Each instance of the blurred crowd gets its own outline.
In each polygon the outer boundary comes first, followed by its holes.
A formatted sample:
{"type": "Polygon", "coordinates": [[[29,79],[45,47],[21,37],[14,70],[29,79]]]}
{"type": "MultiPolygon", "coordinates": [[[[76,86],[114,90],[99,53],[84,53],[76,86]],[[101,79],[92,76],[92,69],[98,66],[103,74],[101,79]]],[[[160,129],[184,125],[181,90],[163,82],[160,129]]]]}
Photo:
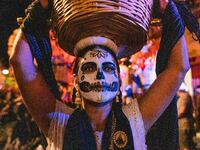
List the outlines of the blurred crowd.
{"type": "Polygon", "coordinates": [[[14,78],[11,73],[9,74],[0,74],[0,81],[1,79],[0,88],[0,149],[3,150],[24,150],[35,149],[42,146],[42,144],[44,144],[45,140],[43,140],[43,136],[40,132],[37,126],[28,112],[25,106],[22,101],[22,98],[18,89],[15,82],[14,78]]]}

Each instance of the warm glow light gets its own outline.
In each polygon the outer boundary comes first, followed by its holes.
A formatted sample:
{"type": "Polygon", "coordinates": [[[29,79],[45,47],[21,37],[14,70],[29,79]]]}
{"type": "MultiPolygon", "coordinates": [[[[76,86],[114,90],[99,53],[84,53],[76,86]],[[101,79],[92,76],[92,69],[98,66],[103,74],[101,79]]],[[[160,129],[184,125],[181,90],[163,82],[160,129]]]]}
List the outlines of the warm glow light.
{"type": "Polygon", "coordinates": [[[2,72],[2,74],[7,75],[9,74],[9,70],[7,69],[3,69],[2,72]]]}

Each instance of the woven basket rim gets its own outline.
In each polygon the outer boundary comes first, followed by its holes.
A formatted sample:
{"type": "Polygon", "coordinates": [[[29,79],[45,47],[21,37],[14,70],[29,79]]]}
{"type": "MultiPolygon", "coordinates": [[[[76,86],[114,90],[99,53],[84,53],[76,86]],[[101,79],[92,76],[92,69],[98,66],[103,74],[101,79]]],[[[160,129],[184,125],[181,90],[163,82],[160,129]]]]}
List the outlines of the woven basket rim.
{"type": "Polygon", "coordinates": [[[134,51],[139,48],[146,42],[146,36],[151,16],[151,12],[153,0],[139,0],[141,1],[133,0],[77,0],[54,0],[54,21],[56,25],[55,27],[60,46],[73,56],[74,54],[74,48],[78,41],[85,38],[92,36],[99,36],[110,39],[115,42],[117,46],[121,49],[124,47],[129,47],[126,49],[136,49],[134,51]]]}

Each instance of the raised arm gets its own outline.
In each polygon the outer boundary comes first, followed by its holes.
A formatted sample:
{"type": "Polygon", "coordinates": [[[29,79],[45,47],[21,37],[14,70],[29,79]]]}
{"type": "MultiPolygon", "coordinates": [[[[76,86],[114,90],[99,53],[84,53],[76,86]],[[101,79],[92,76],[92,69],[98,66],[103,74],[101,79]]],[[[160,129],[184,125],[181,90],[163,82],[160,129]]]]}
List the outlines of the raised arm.
{"type": "Polygon", "coordinates": [[[144,122],[146,131],[151,127],[164,111],[168,106],[175,95],[181,84],[184,79],[185,75],[189,68],[189,66],[187,50],[184,37],[181,37],[181,38],[175,46],[172,51],[167,68],[160,74],[147,92],[139,99],[139,103],[144,122]]]}
{"type": "MultiPolygon", "coordinates": [[[[175,95],[178,89],[184,78],[186,73],[190,67],[188,57],[188,53],[186,43],[184,36],[182,36],[175,45],[171,51],[169,58],[168,63],[163,72],[159,74],[157,78],[150,88],[139,100],[139,104],[140,108],[143,118],[146,131],[151,127],[169,105],[171,101],[175,95]]],[[[164,4],[168,4],[167,0],[163,0],[164,4]]],[[[172,37],[167,37],[170,38],[172,37]]]]}
{"type": "Polygon", "coordinates": [[[20,30],[15,40],[12,54],[10,58],[10,61],[13,67],[15,76],[16,79],[25,103],[28,108],[28,109],[44,134],[47,135],[47,132],[49,128],[50,120],[47,114],[55,110],[55,104],[56,100],[52,93],[47,86],[47,85],[40,73],[37,70],[34,65],[32,56],[29,45],[28,44],[26,40],[22,31],[20,30]]]}

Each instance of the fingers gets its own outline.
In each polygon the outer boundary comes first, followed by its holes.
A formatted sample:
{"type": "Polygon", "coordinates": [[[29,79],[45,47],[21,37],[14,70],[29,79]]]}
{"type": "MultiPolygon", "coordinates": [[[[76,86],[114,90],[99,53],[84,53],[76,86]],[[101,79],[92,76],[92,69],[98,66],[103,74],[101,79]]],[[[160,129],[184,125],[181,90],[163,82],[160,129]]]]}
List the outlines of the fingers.
{"type": "Polygon", "coordinates": [[[169,0],[160,0],[160,8],[161,12],[165,12],[164,11],[166,8],[169,2],[169,0]]]}
{"type": "Polygon", "coordinates": [[[43,8],[47,8],[48,6],[48,0],[39,0],[43,8]]]}

